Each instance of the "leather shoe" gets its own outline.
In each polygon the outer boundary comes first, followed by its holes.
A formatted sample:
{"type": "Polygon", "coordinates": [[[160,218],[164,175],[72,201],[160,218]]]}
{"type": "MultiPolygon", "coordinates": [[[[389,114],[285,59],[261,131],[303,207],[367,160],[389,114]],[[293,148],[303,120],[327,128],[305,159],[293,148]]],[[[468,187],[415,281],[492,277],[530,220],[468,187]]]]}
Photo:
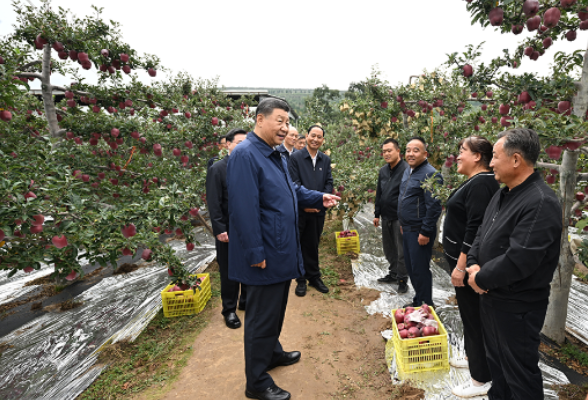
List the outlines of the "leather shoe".
{"type": "Polygon", "coordinates": [[[302,354],[298,351],[293,351],[291,352],[284,352],[280,359],[277,361],[271,364],[270,365],[266,370],[267,371],[280,366],[288,366],[297,363],[300,359],[302,354]]]}
{"type": "Polygon", "coordinates": [[[239,318],[236,314],[237,313],[232,312],[224,316],[226,326],[232,329],[236,329],[241,327],[241,322],[239,318]]]}
{"type": "Polygon", "coordinates": [[[292,397],[290,393],[280,388],[277,385],[273,384],[263,392],[258,392],[250,389],[246,389],[245,394],[247,398],[257,399],[262,400],[288,400],[292,397]]]}
{"type": "Polygon", "coordinates": [[[298,282],[297,286],[295,290],[295,294],[300,297],[304,297],[306,294],[307,290],[307,286],[305,282],[298,282]]]}
{"type": "Polygon", "coordinates": [[[399,282],[397,278],[395,278],[388,274],[388,275],[385,276],[376,280],[380,283],[391,284],[399,282]]]}
{"type": "Polygon", "coordinates": [[[329,292],[329,288],[324,284],[320,278],[317,278],[312,281],[309,281],[309,286],[313,287],[318,291],[322,293],[327,293],[329,292]]]}
{"type": "Polygon", "coordinates": [[[408,288],[406,280],[400,279],[398,281],[399,285],[397,291],[399,294],[406,293],[408,290],[408,288]]]}

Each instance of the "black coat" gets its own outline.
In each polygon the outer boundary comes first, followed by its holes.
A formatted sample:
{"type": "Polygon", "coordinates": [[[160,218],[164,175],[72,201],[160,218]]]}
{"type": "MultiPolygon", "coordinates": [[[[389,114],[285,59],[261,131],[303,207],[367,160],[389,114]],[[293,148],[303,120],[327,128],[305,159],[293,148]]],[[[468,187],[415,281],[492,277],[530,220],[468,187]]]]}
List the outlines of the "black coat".
{"type": "Polygon", "coordinates": [[[380,169],[377,184],[375,206],[375,217],[380,219],[380,215],[385,220],[398,220],[398,201],[400,184],[405,170],[409,165],[402,158],[392,170],[389,164],[387,164],[380,169]]]}
{"type": "Polygon", "coordinates": [[[211,221],[213,232],[215,236],[228,231],[229,220],[228,205],[227,176],[227,168],[228,156],[221,160],[212,164],[208,170],[206,178],[206,192],[207,204],[211,221]]]}
{"type": "Polygon", "coordinates": [[[468,254],[476,235],[477,231],[483,220],[486,209],[493,196],[500,187],[492,172],[484,172],[476,175],[462,183],[457,189],[452,192],[446,204],[447,213],[445,219],[443,230],[443,248],[446,255],[453,260],[457,261],[461,253],[468,254]]]}
{"type": "Polygon", "coordinates": [[[493,197],[486,210],[483,222],[478,231],[471,249],[468,254],[468,266],[478,264],[481,268],[476,277],[476,285],[489,292],[483,296],[488,296],[492,301],[492,306],[509,312],[520,313],[547,307],[550,290],[550,284],[557,266],[560,253],[560,240],[562,229],[562,213],[560,204],[554,191],[548,187],[538,173],[534,172],[524,182],[510,190],[506,187],[498,191],[493,197]]]}
{"type": "MultiPolygon", "coordinates": [[[[333,192],[333,179],[331,173],[331,161],[329,157],[318,150],[317,154],[316,165],[314,166],[310,155],[306,147],[291,154],[288,164],[288,170],[294,183],[301,185],[308,189],[330,194],[333,192]]],[[[325,215],[325,211],[323,210],[316,215],[325,215]]],[[[301,213],[305,211],[300,209],[301,213]]]]}

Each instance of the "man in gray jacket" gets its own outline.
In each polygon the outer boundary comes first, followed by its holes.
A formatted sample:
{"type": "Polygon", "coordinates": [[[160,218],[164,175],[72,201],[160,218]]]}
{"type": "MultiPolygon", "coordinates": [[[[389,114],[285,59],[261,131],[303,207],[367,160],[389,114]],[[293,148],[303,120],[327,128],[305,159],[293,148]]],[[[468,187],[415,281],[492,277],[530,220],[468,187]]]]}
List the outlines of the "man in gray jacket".
{"type": "Polygon", "coordinates": [[[399,189],[403,174],[408,165],[401,157],[399,143],[393,138],[388,138],[382,144],[382,155],[387,164],[380,169],[377,185],[375,205],[375,216],[373,223],[375,227],[382,226],[382,241],[384,253],[389,264],[389,271],[387,275],[378,279],[378,282],[387,284],[398,283],[398,293],[405,293],[407,289],[407,275],[404,259],[402,234],[397,214],[399,189]]]}

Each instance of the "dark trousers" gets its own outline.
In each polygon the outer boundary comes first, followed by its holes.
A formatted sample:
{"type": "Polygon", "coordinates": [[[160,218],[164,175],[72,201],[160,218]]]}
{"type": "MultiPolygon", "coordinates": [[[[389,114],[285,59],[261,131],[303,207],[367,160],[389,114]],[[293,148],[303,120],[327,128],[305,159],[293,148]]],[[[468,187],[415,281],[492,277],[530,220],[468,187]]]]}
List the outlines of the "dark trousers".
{"type": "Polygon", "coordinates": [[[245,361],[247,388],[261,393],[273,384],[273,379],[266,371],[269,365],[278,361],[284,352],[279,340],[285,315],[290,285],[290,281],[269,285],[247,285],[247,310],[245,314],[244,337],[245,361]]]}
{"type": "Polygon", "coordinates": [[[405,265],[402,234],[400,231],[400,225],[398,220],[386,220],[382,218],[381,221],[382,237],[382,241],[384,253],[389,265],[389,275],[394,278],[406,280],[408,274],[405,265]]]}
{"type": "Polygon", "coordinates": [[[524,313],[514,313],[500,310],[492,306],[492,298],[482,294],[480,303],[481,317],[488,363],[492,379],[492,387],[488,393],[489,399],[494,400],[544,400],[542,376],[538,366],[539,356],[540,333],[545,319],[546,308],[531,311],[524,313]]]}
{"type": "MultiPolygon", "coordinates": [[[[468,358],[468,363],[471,377],[478,382],[486,383],[492,380],[486,357],[480,311],[480,295],[473,290],[467,283],[468,276],[467,272],[464,281],[465,287],[455,287],[457,302],[464,329],[464,345],[466,354],[468,358]]],[[[452,270],[456,267],[457,262],[449,257],[445,257],[452,270]]]]}
{"type": "Polygon", "coordinates": [[[301,251],[303,259],[303,263],[305,271],[305,276],[297,279],[298,282],[304,282],[307,280],[311,281],[321,277],[321,273],[319,265],[319,244],[324,225],[325,216],[312,213],[301,212],[299,216],[299,227],[301,251]]]}
{"type": "Polygon", "coordinates": [[[221,283],[222,314],[225,315],[236,312],[237,304],[239,297],[239,289],[241,289],[241,296],[239,302],[243,307],[246,303],[246,286],[235,281],[230,280],[228,276],[228,268],[229,260],[228,256],[229,250],[229,244],[216,239],[215,244],[216,248],[217,260],[219,268],[221,283]]]}
{"type": "Polygon", "coordinates": [[[432,294],[432,274],[430,270],[430,264],[432,253],[433,244],[436,236],[432,235],[427,245],[423,246],[419,245],[418,240],[419,232],[409,231],[403,231],[403,248],[406,268],[412,285],[415,291],[415,295],[413,299],[413,303],[418,306],[424,303],[429,305],[433,305],[432,294]]]}

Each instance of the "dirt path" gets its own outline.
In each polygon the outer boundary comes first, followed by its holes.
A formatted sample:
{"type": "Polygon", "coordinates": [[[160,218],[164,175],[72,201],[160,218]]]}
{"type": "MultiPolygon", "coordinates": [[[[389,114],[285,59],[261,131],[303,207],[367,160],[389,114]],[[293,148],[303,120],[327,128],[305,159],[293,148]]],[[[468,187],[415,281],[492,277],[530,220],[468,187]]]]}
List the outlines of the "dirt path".
{"type": "MultiPolygon", "coordinates": [[[[379,297],[379,292],[367,290],[356,291],[354,287],[344,290],[343,296],[347,300],[339,300],[327,297],[310,288],[306,297],[301,298],[294,295],[294,285],[292,285],[284,328],[280,339],[287,351],[298,350],[302,352],[302,360],[293,366],[277,368],[270,373],[277,384],[292,393],[294,399],[311,399],[370,398],[377,399],[390,398],[391,385],[384,358],[385,343],[380,334],[382,327],[388,323],[382,316],[369,316],[361,304],[361,298],[373,299],[379,297]]],[[[226,328],[218,306],[208,326],[203,330],[194,344],[195,348],[194,354],[178,378],[165,393],[143,393],[138,399],[170,398],[177,399],[244,399],[245,382],[243,344],[243,329],[233,330],[226,328]]],[[[239,316],[243,319],[243,312],[239,310],[239,316]]]]}

